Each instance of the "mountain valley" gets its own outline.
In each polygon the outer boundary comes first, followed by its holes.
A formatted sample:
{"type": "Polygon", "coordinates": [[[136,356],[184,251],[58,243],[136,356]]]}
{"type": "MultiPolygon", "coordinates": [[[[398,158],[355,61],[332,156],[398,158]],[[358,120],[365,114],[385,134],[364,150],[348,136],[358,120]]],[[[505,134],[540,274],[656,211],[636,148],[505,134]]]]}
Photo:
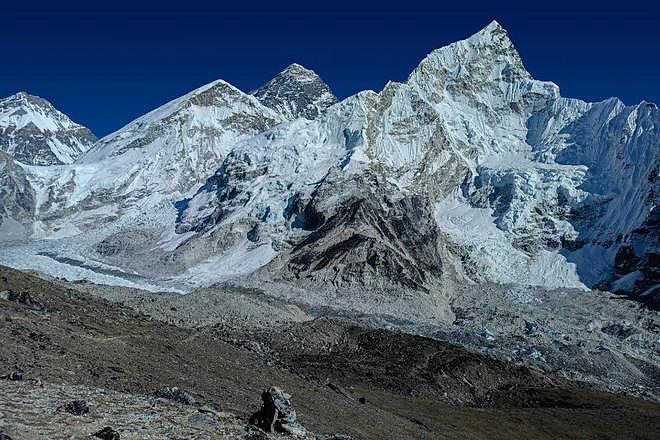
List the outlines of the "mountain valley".
{"type": "MultiPolygon", "coordinates": [[[[660,298],[659,229],[660,109],[648,101],[629,107],[614,97],[594,104],[561,96],[557,84],[532,78],[506,31],[495,20],[473,36],[430,52],[403,82],[390,82],[379,92],[367,90],[340,100],[316,73],[295,63],[249,94],[220,79],[197,88],[100,139],[40,98],[21,92],[0,101],[0,281],[3,348],[0,359],[6,368],[43,381],[48,394],[69,396],[79,392],[130,402],[134,411],[153,405],[148,394],[162,386],[182,386],[203,402],[217,402],[227,420],[190,431],[191,407],[166,438],[218,438],[221,424],[228,438],[258,438],[246,420],[264,388],[280,386],[292,394],[310,438],[385,438],[497,438],[494,426],[501,422],[512,438],[657,438],[660,416],[660,298]],[[29,292],[36,304],[17,304],[11,292],[29,292]],[[73,350],[66,341],[68,334],[80,344],[73,350]]],[[[38,396],[34,383],[0,383],[11,402],[0,403],[0,428],[19,438],[43,438],[39,420],[20,422],[21,386],[38,396]]],[[[125,421],[121,438],[162,438],[164,431],[140,437],[125,421]]],[[[51,398],[37,397],[34,403],[52,409],[51,398]]],[[[167,429],[160,420],[143,424],[151,429],[167,429]]],[[[98,409],[94,416],[109,422],[114,417],[98,409]]]]}

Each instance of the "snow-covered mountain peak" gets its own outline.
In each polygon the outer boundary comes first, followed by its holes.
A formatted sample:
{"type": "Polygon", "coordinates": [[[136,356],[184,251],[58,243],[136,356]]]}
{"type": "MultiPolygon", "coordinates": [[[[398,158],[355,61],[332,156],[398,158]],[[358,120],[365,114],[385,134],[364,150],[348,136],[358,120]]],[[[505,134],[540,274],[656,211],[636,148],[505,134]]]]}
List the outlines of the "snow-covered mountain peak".
{"type": "Polygon", "coordinates": [[[50,165],[72,163],[78,156],[89,148],[96,138],[88,129],[74,122],[67,115],[57,110],[49,101],[22,91],[0,100],[0,148],[19,161],[27,164],[38,165],[50,165]]]}
{"type": "Polygon", "coordinates": [[[314,71],[303,66],[297,63],[292,63],[283,70],[279,75],[287,75],[300,77],[311,80],[315,80],[320,77],[314,71]]]}
{"type": "MultiPolygon", "coordinates": [[[[532,78],[525,68],[521,58],[507,32],[494,20],[480,31],[467,38],[432,51],[409,76],[408,83],[412,84],[422,91],[424,95],[432,101],[440,101],[442,92],[448,91],[454,94],[481,96],[487,95],[491,97],[499,95],[512,100],[518,99],[520,93],[532,88],[532,78]]],[[[558,96],[558,86],[547,82],[545,87],[551,96],[558,96]]]]}
{"type": "Polygon", "coordinates": [[[337,99],[324,81],[313,71],[295,63],[290,65],[267,83],[252,93],[262,104],[276,111],[287,119],[291,120],[301,117],[308,119],[314,119],[332,105],[336,103],[337,99]]]}
{"type": "MultiPolygon", "coordinates": [[[[501,25],[497,20],[492,20],[489,24],[474,34],[469,38],[474,39],[492,39],[504,35],[508,34],[506,30],[501,25]]],[[[508,42],[512,45],[510,41],[508,42]]]]}
{"type": "Polygon", "coordinates": [[[28,94],[27,92],[22,91],[0,100],[0,123],[4,127],[12,125],[17,129],[22,128],[30,124],[41,130],[47,130],[54,131],[65,128],[69,128],[79,126],[74,123],[64,114],[55,109],[51,103],[40,97],[28,94]]]}
{"type": "MultiPolygon", "coordinates": [[[[203,149],[210,143],[225,143],[219,138],[226,133],[227,143],[236,136],[242,136],[259,133],[284,119],[274,111],[261,104],[256,98],[243,92],[227,82],[219,79],[198,88],[155,109],[102,139],[86,154],[78,161],[82,163],[93,163],[105,158],[118,156],[132,150],[148,151],[145,147],[154,147],[156,140],[167,141],[158,143],[161,147],[171,144],[183,135],[207,137],[206,143],[189,145],[185,149],[197,147],[203,149]]],[[[219,153],[223,158],[229,145],[225,145],[219,153]]]]}
{"type": "MultiPolygon", "coordinates": [[[[509,36],[508,31],[501,26],[497,21],[493,20],[485,27],[463,41],[468,44],[483,51],[484,49],[495,50],[500,55],[520,59],[520,56],[513,42],[509,36]]],[[[460,41],[454,44],[460,44],[460,41]]]]}

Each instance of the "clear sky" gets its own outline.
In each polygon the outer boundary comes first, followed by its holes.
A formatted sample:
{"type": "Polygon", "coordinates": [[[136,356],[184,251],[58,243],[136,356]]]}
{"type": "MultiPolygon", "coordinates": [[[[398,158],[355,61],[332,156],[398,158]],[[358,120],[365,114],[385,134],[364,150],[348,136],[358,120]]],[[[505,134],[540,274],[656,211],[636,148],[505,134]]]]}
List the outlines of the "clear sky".
{"type": "Polygon", "coordinates": [[[482,0],[367,2],[341,0],[294,2],[275,1],[207,2],[181,0],[172,5],[162,2],[121,1],[49,2],[11,0],[0,6],[0,97],[23,90],[46,98],[77,121],[88,126],[98,135],[104,135],[165,102],[220,77],[246,91],[256,88],[294,61],[318,72],[341,99],[363,89],[380,90],[388,80],[402,80],[429,51],[473,34],[494,18],[508,30],[529,71],[537,78],[557,82],[563,95],[594,101],[617,95],[630,105],[643,100],[660,102],[660,5],[650,1],[618,1],[616,5],[601,1],[564,0],[512,2],[482,0]]]}

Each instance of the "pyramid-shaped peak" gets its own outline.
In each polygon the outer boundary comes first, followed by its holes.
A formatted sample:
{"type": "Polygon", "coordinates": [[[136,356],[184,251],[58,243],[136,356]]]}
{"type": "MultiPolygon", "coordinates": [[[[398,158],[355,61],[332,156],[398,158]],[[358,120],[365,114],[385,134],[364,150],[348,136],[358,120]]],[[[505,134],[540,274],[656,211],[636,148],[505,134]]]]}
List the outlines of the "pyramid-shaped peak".
{"type": "Polygon", "coordinates": [[[467,38],[437,49],[430,53],[417,67],[410,75],[408,81],[416,84],[420,87],[425,89],[438,86],[445,87],[448,81],[456,83],[469,84],[484,83],[502,80],[510,82],[520,79],[532,79],[524,67],[522,60],[507,32],[497,21],[493,20],[484,28],[467,38]]]}
{"type": "Polygon", "coordinates": [[[26,164],[35,165],[55,165],[72,163],[78,156],[89,149],[96,139],[90,130],[74,122],[66,115],[58,110],[47,100],[20,90],[20,92],[0,100],[0,136],[4,141],[0,148],[16,160],[26,164]]]}
{"type": "Polygon", "coordinates": [[[492,20],[487,26],[483,28],[480,32],[486,32],[501,31],[505,31],[505,30],[500,24],[497,20],[492,20]]]}
{"type": "Polygon", "coordinates": [[[502,46],[513,48],[513,44],[509,37],[508,32],[495,19],[486,26],[466,40],[464,41],[476,43],[476,42],[489,44],[488,43],[494,42],[502,46]]]}
{"type": "Polygon", "coordinates": [[[307,68],[297,63],[293,63],[286,67],[282,73],[311,73],[315,74],[316,73],[312,70],[307,68]]]}
{"type": "Polygon", "coordinates": [[[26,125],[30,124],[35,125],[40,128],[55,131],[66,128],[77,128],[81,126],[71,121],[68,116],[57,109],[47,100],[38,96],[30,94],[24,91],[19,92],[0,100],[0,126],[6,126],[11,125],[17,128],[21,128],[26,125]]]}
{"type": "Polygon", "coordinates": [[[276,111],[287,119],[295,119],[299,117],[314,119],[330,106],[337,102],[337,99],[324,81],[314,71],[294,62],[264,85],[252,93],[262,104],[276,111]]]}
{"type": "Polygon", "coordinates": [[[282,78],[282,77],[291,79],[295,81],[314,81],[323,82],[320,77],[316,72],[301,65],[297,63],[292,63],[279,73],[275,78],[282,78]]]}

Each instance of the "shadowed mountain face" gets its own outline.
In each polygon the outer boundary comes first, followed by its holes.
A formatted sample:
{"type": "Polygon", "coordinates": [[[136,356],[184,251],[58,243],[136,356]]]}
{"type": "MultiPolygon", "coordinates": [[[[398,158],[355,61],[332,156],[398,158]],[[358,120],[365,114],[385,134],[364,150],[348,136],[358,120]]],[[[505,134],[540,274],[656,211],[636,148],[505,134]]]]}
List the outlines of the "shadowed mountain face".
{"type": "Polygon", "coordinates": [[[351,187],[351,195],[337,205],[328,206],[326,191],[337,192],[337,186],[326,182],[317,188],[308,204],[299,213],[294,210],[290,213],[301,226],[314,231],[294,247],[287,258],[285,277],[330,284],[341,287],[358,284],[364,286],[383,286],[387,284],[425,291],[442,276],[441,235],[429,210],[430,202],[419,195],[393,199],[372,190],[372,186],[385,185],[374,179],[360,177],[340,184],[351,187]]]}
{"type": "Polygon", "coordinates": [[[3,203],[0,209],[0,234],[6,237],[10,240],[21,240],[26,238],[30,232],[27,228],[31,225],[34,209],[36,196],[34,190],[27,179],[25,171],[6,153],[0,150],[0,199],[3,203]]]}

